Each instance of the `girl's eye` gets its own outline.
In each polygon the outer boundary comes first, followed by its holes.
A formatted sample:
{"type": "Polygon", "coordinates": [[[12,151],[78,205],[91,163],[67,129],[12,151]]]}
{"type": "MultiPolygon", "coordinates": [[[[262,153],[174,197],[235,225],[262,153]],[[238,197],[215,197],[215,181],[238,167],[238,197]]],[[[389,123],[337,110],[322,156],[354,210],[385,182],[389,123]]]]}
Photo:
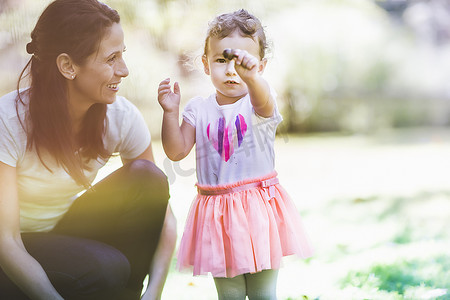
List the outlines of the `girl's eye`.
{"type": "Polygon", "coordinates": [[[226,63],[226,59],[220,58],[216,60],[218,63],[226,63]]]}

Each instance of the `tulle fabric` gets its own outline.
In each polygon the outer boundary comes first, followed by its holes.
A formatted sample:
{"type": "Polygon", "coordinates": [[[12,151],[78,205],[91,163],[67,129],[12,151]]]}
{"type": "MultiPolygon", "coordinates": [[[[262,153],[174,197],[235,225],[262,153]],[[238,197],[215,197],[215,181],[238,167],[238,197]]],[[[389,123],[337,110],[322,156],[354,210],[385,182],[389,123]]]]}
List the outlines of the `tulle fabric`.
{"type": "MultiPolygon", "coordinates": [[[[213,277],[234,277],[241,274],[258,272],[267,269],[279,269],[282,257],[295,254],[302,258],[306,258],[312,256],[312,250],[302,224],[300,216],[294,204],[280,184],[276,184],[269,188],[258,187],[236,192],[218,195],[197,195],[191,207],[187,220],[184,233],[179,247],[177,267],[181,270],[193,267],[193,275],[199,275],[211,273],[213,277]]],[[[244,185],[248,183],[274,178],[277,174],[273,172],[267,176],[228,185],[214,186],[205,186],[197,185],[199,189],[209,190],[226,189],[244,185]]]]}

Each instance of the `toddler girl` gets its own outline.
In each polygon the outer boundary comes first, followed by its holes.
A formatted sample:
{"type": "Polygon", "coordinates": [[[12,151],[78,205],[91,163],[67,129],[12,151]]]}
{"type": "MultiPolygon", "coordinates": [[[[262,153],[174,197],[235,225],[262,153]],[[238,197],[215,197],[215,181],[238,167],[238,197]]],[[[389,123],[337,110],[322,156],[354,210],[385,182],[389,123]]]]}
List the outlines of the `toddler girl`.
{"type": "Polygon", "coordinates": [[[158,100],[163,109],[162,141],[165,152],[171,160],[182,160],[196,143],[197,185],[198,194],[192,205],[179,249],[178,268],[193,266],[194,275],[212,273],[220,299],[254,299],[276,299],[276,285],[277,273],[283,256],[296,254],[303,258],[311,256],[311,250],[301,224],[300,217],[294,204],[279,183],[274,167],[274,143],[276,127],[282,120],[277,108],[274,92],[262,76],[267,62],[265,58],[266,38],[262,25],[258,19],[244,10],[218,16],[210,23],[202,59],[205,73],[209,75],[217,92],[206,98],[196,97],[189,101],[185,108],[181,127],[179,121],[180,88],[177,82],[171,90],[170,79],[161,81],[158,92],[158,100]]]}

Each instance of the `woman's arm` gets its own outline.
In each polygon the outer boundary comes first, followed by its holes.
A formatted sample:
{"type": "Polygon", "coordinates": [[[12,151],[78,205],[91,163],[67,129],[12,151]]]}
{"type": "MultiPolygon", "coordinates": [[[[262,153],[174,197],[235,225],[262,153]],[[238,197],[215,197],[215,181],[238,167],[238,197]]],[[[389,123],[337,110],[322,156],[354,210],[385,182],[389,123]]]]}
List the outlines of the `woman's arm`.
{"type": "Polygon", "coordinates": [[[176,230],[177,223],[170,206],[168,206],[165,219],[160,238],[149,272],[149,278],[150,278],[147,289],[142,298],[142,300],[149,300],[160,299],[169,270],[170,265],[176,243],[176,230]]]}
{"type": "MultiPolygon", "coordinates": [[[[153,300],[160,299],[166,279],[168,274],[171,261],[175,247],[177,234],[176,231],[176,220],[169,205],[167,209],[165,219],[157,247],[149,269],[149,282],[145,293],[142,298],[144,300],[153,300]]],[[[140,155],[136,159],[145,159],[154,162],[154,158],[151,143],[148,148],[140,155]]],[[[125,163],[129,161],[121,159],[125,163]]]]}
{"type": "Polygon", "coordinates": [[[124,159],[122,156],[121,159],[123,164],[125,164],[134,160],[141,159],[145,159],[150,161],[154,163],[154,157],[152,148],[152,144],[150,142],[150,144],[144,152],[137,157],[133,159],[124,159]]]}
{"type": "Polygon", "coordinates": [[[19,287],[33,300],[58,300],[63,299],[58,293],[52,285],[41,265],[26,251],[21,238],[20,229],[20,223],[16,173],[16,168],[12,167],[0,162],[0,266],[13,282],[19,287]]]}

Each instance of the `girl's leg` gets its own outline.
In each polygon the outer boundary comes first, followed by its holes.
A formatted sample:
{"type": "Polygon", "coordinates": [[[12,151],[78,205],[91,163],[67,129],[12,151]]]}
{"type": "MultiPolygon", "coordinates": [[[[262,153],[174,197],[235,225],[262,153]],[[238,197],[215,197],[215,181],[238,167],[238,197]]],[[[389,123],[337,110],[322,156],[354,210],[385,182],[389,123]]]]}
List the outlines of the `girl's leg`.
{"type": "MultiPolygon", "coordinates": [[[[131,267],[130,277],[126,286],[128,290],[126,294],[134,296],[124,296],[123,299],[139,299],[143,281],[149,270],[150,263],[158,243],[169,198],[167,176],[151,162],[144,160],[136,160],[124,166],[107,177],[77,199],[63,218],[54,229],[53,233],[91,239],[110,245],[123,253],[128,260],[131,267]]],[[[121,299],[119,296],[114,299],[121,299]]]]}
{"type": "MultiPolygon", "coordinates": [[[[27,250],[43,267],[52,283],[62,296],[68,300],[107,300],[116,299],[115,295],[124,288],[129,278],[130,266],[126,257],[115,248],[99,242],[91,240],[48,233],[23,233],[22,239],[27,250]]],[[[0,269],[0,299],[17,300],[25,300],[29,299],[0,269]]]]}
{"type": "Polygon", "coordinates": [[[244,275],[239,275],[232,278],[223,278],[215,277],[214,279],[218,295],[218,300],[245,300],[246,296],[246,282],[244,275]]]}
{"type": "Polygon", "coordinates": [[[277,280],[278,274],[278,270],[264,270],[258,273],[250,274],[245,274],[246,287],[247,293],[249,300],[277,300],[276,291],[277,280]]]}

